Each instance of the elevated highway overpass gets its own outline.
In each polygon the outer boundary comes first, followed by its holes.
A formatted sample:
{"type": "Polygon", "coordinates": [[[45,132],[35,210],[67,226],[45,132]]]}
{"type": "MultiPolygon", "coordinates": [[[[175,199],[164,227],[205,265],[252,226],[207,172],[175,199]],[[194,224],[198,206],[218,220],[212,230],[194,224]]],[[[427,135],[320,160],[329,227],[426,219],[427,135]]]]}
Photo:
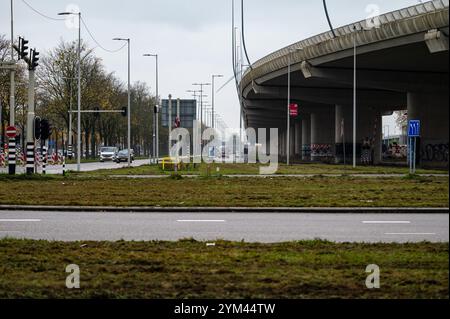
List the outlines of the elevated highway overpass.
{"type": "Polygon", "coordinates": [[[300,117],[291,121],[290,133],[291,137],[290,152],[297,159],[317,161],[343,161],[343,142],[341,131],[345,132],[347,153],[350,159],[353,149],[353,77],[354,43],[357,48],[357,154],[361,149],[361,143],[365,138],[374,139],[374,163],[381,162],[382,127],[382,116],[397,110],[408,110],[408,118],[421,120],[423,129],[419,145],[421,151],[418,160],[421,166],[448,167],[449,119],[449,66],[448,62],[449,0],[435,0],[379,16],[380,25],[372,28],[372,21],[360,21],[335,30],[336,38],[330,31],[288,46],[265,57],[253,64],[245,73],[240,82],[240,94],[242,98],[245,127],[260,128],[280,128],[280,155],[285,158],[287,153],[287,101],[288,65],[291,64],[291,102],[300,105],[300,117]]]}

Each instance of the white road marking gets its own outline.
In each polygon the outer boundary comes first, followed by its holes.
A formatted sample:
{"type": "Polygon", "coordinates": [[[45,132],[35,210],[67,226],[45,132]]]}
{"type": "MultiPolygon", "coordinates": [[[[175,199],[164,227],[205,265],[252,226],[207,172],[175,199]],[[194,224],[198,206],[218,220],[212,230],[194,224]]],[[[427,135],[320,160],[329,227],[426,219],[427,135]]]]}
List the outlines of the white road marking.
{"type": "Polygon", "coordinates": [[[411,222],[409,221],[364,221],[361,223],[366,224],[411,224],[411,222]]]}
{"type": "Polygon", "coordinates": [[[177,220],[177,222],[184,223],[224,223],[227,221],[225,220],[177,220]]]}
{"type": "Polygon", "coordinates": [[[421,236],[421,235],[426,236],[433,236],[438,234],[434,233],[385,233],[385,235],[400,235],[398,236],[405,235],[412,235],[412,236],[416,235],[421,236]]]}
{"type": "Polygon", "coordinates": [[[41,222],[41,219],[0,219],[0,222],[41,222]]]}

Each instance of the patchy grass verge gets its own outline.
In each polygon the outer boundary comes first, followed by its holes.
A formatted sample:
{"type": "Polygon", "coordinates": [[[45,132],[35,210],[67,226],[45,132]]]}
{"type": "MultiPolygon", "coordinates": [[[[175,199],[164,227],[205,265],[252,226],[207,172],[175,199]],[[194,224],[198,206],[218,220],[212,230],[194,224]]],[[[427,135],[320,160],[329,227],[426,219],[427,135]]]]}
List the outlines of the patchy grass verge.
{"type": "Polygon", "coordinates": [[[123,178],[111,179],[107,177],[35,177],[28,179],[21,177],[8,178],[4,177],[0,178],[0,205],[47,205],[82,206],[195,207],[449,207],[449,179],[445,177],[434,177],[376,178],[366,179],[346,177],[319,177],[299,179],[295,178],[273,178],[257,179],[249,177],[244,178],[204,177],[193,179],[173,175],[170,179],[131,179],[123,178]]]}
{"type": "Polygon", "coordinates": [[[321,241],[294,242],[278,244],[253,244],[218,241],[215,247],[207,247],[206,243],[187,240],[176,242],[80,242],[71,243],[0,239],[0,298],[248,298],[438,298],[447,299],[449,295],[449,265],[448,244],[421,243],[417,244],[338,244],[321,241]],[[369,264],[379,265],[381,272],[381,289],[370,290],[364,285],[368,274],[364,271],[369,264]],[[65,287],[67,273],[65,269],[70,263],[80,266],[81,289],[70,290],[65,287]]]}

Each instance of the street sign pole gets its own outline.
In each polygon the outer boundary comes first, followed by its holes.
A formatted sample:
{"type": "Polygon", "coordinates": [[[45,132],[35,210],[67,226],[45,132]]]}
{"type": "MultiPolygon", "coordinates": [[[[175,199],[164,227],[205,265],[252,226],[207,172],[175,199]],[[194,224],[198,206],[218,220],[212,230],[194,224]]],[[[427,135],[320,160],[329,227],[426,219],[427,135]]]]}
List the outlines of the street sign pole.
{"type": "Polygon", "coordinates": [[[34,133],[34,128],[33,126],[35,118],[35,72],[33,69],[29,71],[29,78],[28,101],[27,126],[26,135],[26,139],[27,143],[26,148],[26,172],[28,176],[34,173],[35,150],[34,133]]]}
{"type": "Polygon", "coordinates": [[[410,174],[414,174],[416,173],[417,151],[417,140],[420,136],[421,128],[421,122],[418,120],[410,120],[408,124],[408,142],[409,154],[410,174]]]}

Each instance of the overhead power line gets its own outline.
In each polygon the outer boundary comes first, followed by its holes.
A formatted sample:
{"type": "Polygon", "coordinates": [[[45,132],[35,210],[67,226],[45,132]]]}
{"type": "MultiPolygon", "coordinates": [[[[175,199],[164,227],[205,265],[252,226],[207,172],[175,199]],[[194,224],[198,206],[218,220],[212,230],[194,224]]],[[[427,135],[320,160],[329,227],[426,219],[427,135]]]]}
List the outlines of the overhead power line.
{"type": "MultiPolygon", "coordinates": [[[[96,43],[98,47],[107,52],[112,53],[116,53],[120,51],[127,45],[126,43],[122,46],[116,50],[112,50],[108,49],[101,45],[93,35],[83,18],[81,18],[82,22],[88,33],[91,39],[96,43]]],[[[43,13],[31,6],[27,1],[23,0],[21,1],[31,10],[42,17],[49,20],[54,21],[64,21],[67,19],[63,18],[57,18],[51,17],[43,13]]]]}
{"type": "Polygon", "coordinates": [[[83,18],[81,18],[83,24],[92,40],[103,50],[110,53],[116,53],[120,51],[126,46],[127,46],[127,43],[125,43],[119,48],[115,50],[110,50],[102,46],[96,39],[93,35],[83,18]]]}
{"type": "Polygon", "coordinates": [[[66,19],[62,18],[54,18],[46,15],[42,13],[33,7],[28,3],[24,0],[21,1],[30,9],[39,15],[47,19],[54,21],[63,21],[66,19]]]}

